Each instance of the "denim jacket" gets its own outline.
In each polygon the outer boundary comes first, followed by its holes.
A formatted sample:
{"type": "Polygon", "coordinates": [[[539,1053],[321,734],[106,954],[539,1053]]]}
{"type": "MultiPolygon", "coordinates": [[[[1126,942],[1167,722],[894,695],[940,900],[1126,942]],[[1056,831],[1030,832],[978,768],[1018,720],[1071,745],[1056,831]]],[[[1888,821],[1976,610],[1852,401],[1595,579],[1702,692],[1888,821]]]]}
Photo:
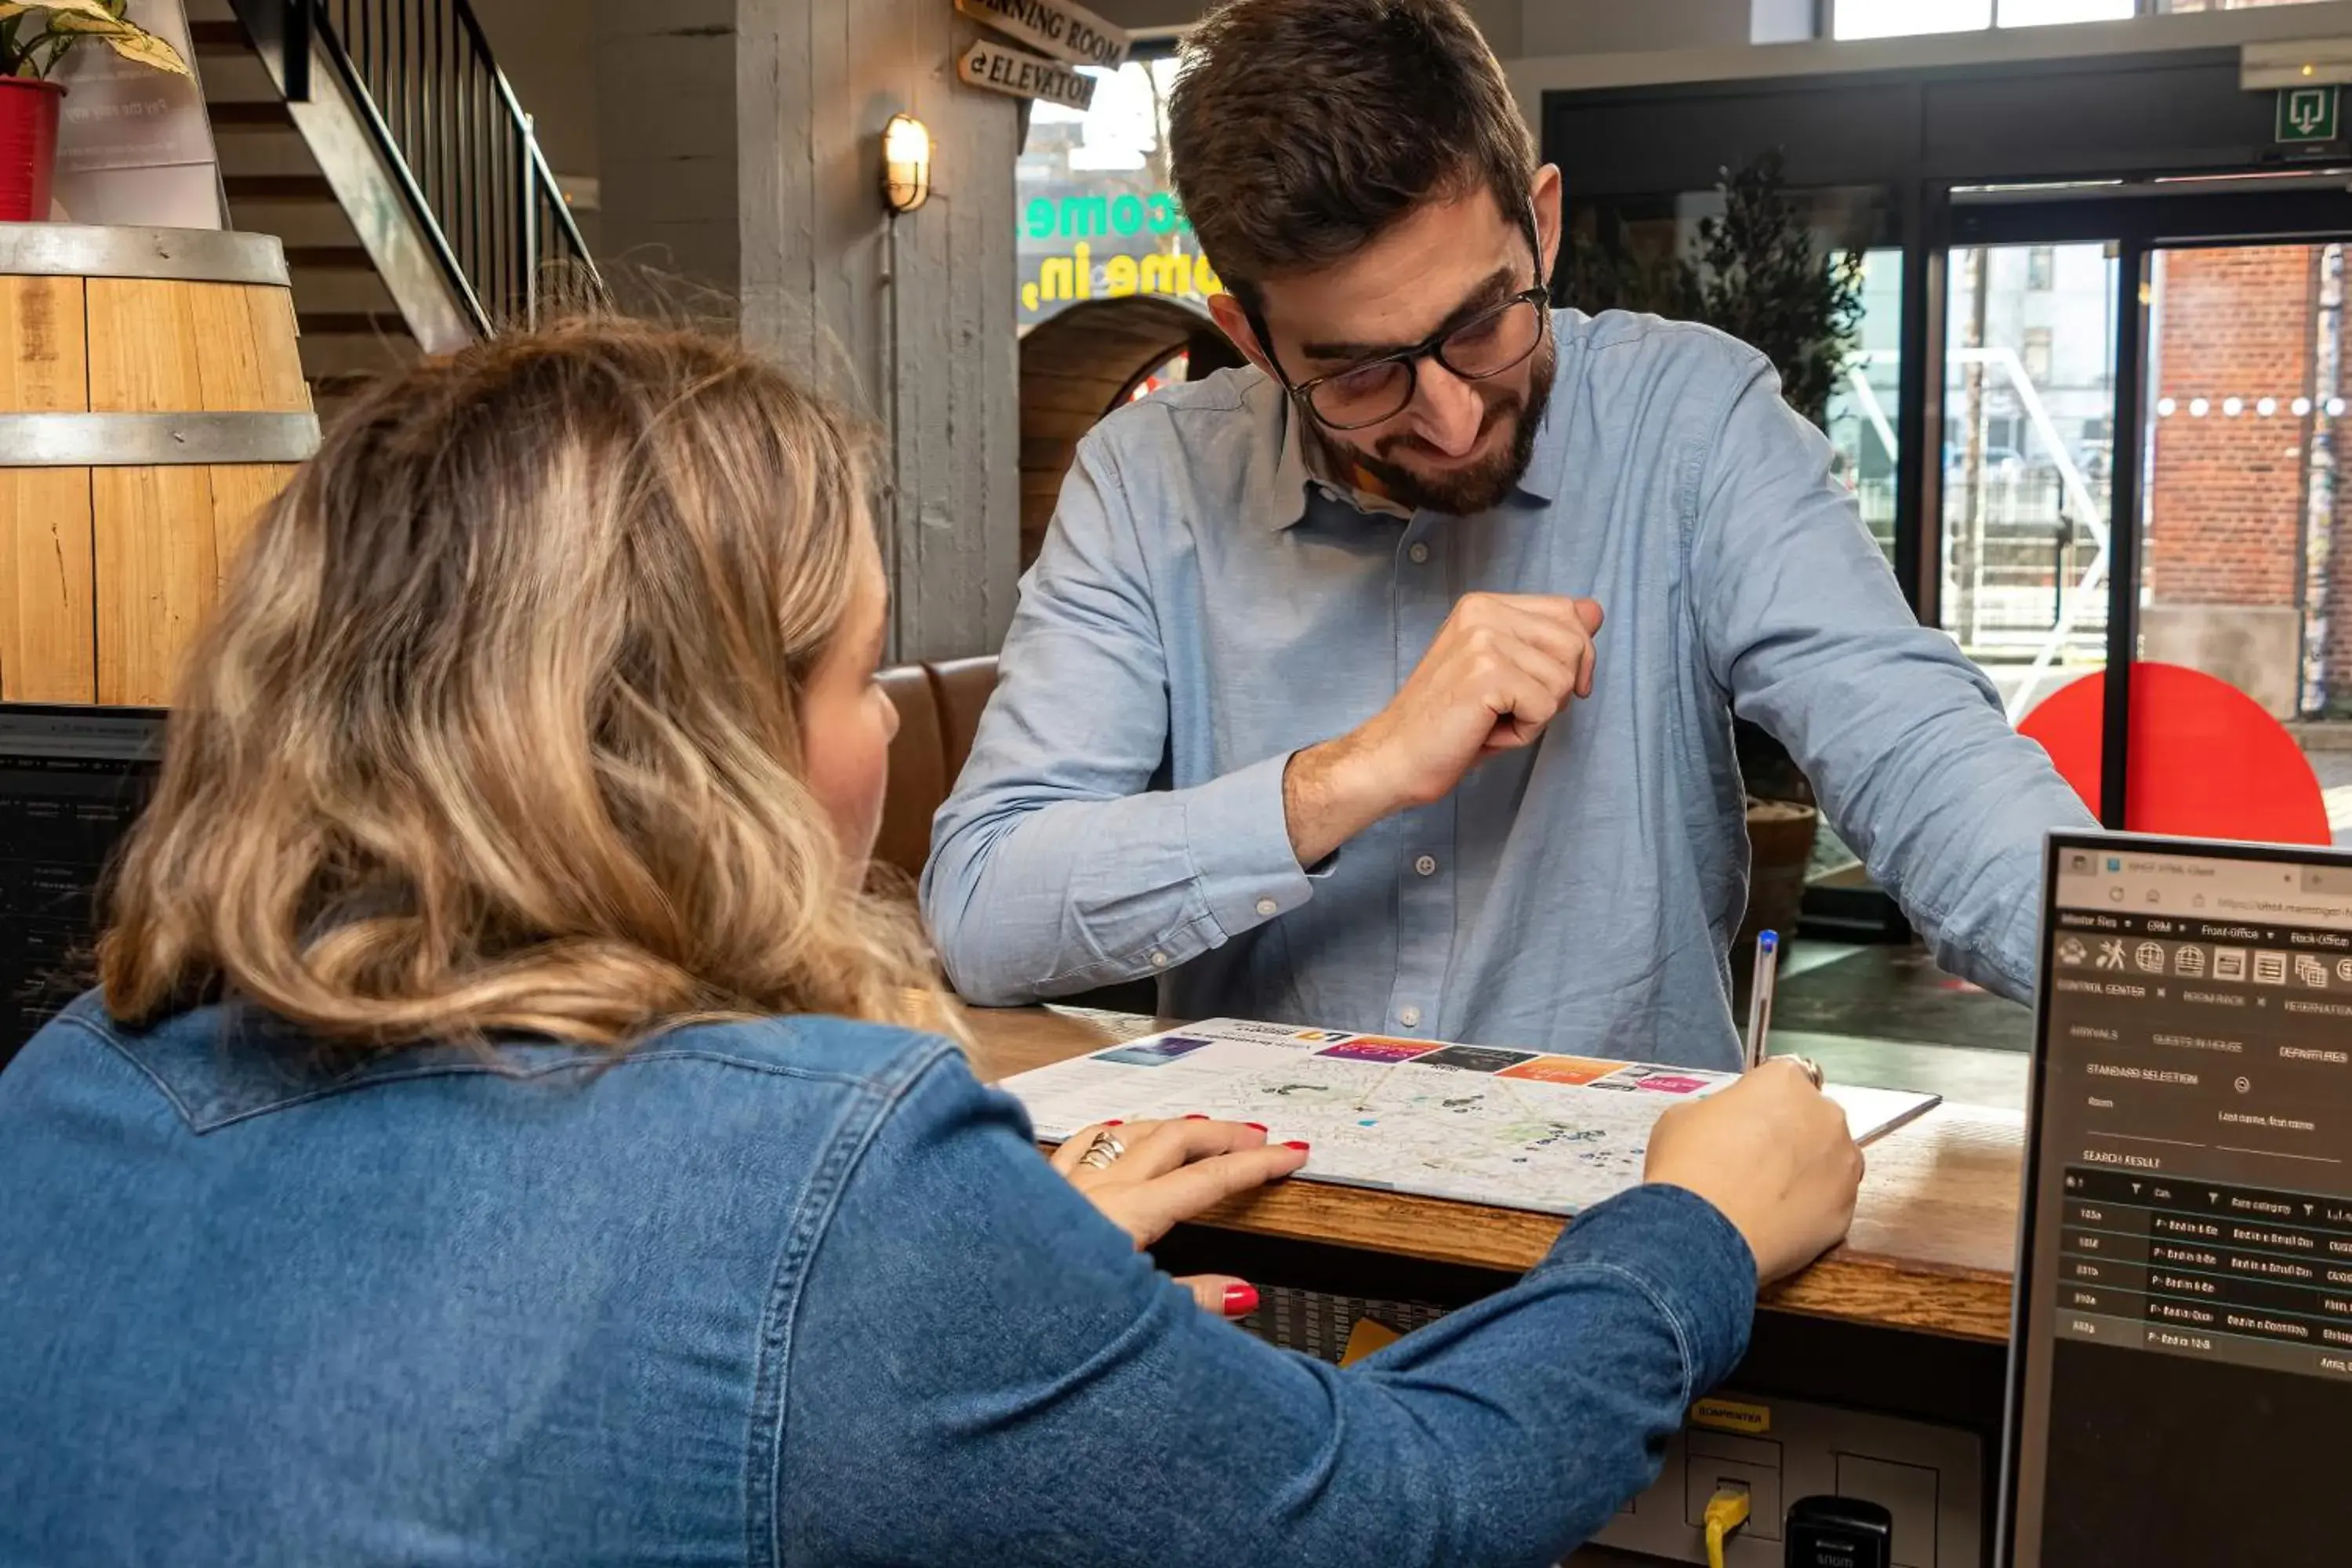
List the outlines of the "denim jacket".
{"type": "Polygon", "coordinates": [[[614,1060],[548,1043],[411,1050],[335,1073],[278,1027],[212,1008],[129,1031],[88,996],[40,1033],[0,1081],[0,1563],[452,1564],[1032,1563],[1539,1563],[1554,1559],[1653,1478],[1663,1437],[1743,1352],[1755,1296],[1752,1256],[1717,1212],[1680,1188],[1646,1186],[1588,1211],[1524,1280],[1345,1371],[1271,1347],[1202,1311],[1037,1155],[1017,1103],[978,1084],[950,1042],[894,1028],[821,1017],[682,1028],[614,1060]]]}

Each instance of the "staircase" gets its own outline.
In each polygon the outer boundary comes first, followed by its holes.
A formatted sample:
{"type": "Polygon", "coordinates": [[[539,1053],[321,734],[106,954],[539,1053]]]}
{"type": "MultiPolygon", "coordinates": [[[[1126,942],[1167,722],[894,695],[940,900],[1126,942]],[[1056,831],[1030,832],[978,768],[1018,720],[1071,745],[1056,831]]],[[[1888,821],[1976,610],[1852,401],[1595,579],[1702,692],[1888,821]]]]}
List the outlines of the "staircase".
{"type": "Polygon", "coordinates": [[[215,133],[232,227],[277,235],[286,245],[304,366],[321,419],[368,377],[601,295],[603,287],[532,132],[466,0],[187,0],[194,51],[215,133]]]}

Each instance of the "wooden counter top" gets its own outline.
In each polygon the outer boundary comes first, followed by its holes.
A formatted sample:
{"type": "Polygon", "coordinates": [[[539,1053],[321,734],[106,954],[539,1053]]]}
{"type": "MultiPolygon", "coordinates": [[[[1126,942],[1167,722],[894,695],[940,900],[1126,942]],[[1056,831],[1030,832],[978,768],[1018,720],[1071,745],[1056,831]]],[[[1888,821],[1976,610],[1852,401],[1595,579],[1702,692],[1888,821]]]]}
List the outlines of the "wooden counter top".
{"type": "MultiPolygon", "coordinates": [[[[1947,1103],[1868,1147],[1868,1167],[1849,1242],[1767,1294],[1768,1310],[1990,1341],[2004,1341],[2009,1331],[2023,1121],[2018,1112],[1947,1103]]],[[[1518,1272],[1538,1262],[1563,1227],[1559,1218],[1522,1211],[1296,1181],[1213,1209],[1199,1222],[1212,1226],[1371,1250],[1436,1262],[1518,1272]]],[[[1163,1024],[1136,1016],[1052,1007],[970,1011],[975,1071],[990,1082],[1151,1032],[1163,1024]]]]}

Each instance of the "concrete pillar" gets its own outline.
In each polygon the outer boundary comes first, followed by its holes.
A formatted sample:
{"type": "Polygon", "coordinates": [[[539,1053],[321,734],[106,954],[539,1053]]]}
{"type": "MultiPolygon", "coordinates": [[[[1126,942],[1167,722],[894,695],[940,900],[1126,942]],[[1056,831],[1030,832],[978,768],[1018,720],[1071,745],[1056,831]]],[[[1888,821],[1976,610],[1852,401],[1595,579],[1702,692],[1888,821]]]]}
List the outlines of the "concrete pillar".
{"type": "Polygon", "coordinates": [[[734,0],[740,288],[742,332],[868,413],[881,430],[879,510],[893,586],[896,658],[939,658],[993,649],[1011,618],[1018,549],[1018,352],[1015,313],[1015,169],[1024,121],[1019,101],[960,84],[953,63],[977,33],[945,0],[734,0]],[[921,209],[892,220],[880,200],[881,136],[888,118],[903,110],[925,121],[936,142],[932,197],[921,209]]]}

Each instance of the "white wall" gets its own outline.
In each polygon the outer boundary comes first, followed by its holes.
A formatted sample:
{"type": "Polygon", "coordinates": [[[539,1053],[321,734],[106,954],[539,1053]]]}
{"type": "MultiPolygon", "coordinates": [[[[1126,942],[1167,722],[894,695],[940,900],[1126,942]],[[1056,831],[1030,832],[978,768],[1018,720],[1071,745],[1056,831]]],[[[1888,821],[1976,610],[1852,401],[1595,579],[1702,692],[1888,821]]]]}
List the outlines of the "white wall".
{"type": "MultiPolygon", "coordinates": [[[[595,36],[590,8],[578,0],[473,0],[473,7],[494,53],[527,113],[531,115],[544,153],[558,178],[597,177],[600,172],[600,129],[597,111],[595,36]]],[[[595,213],[574,213],[593,249],[598,239],[595,213]]]]}
{"type": "Polygon", "coordinates": [[[1751,0],[1523,0],[1519,46],[1506,58],[1659,50],[1747,45],[1751,37],[1751,0]]]}
{"type": "Polygon", "coordinates": [[[593,0],[592,41],[602,198],[600,258],[624,303],[642,310],[656,292],[668,306],[719,319],[731,319],[741,283],[735,70],[736,0],[666,0],[655,6],[635,0],[593,0]]]}

